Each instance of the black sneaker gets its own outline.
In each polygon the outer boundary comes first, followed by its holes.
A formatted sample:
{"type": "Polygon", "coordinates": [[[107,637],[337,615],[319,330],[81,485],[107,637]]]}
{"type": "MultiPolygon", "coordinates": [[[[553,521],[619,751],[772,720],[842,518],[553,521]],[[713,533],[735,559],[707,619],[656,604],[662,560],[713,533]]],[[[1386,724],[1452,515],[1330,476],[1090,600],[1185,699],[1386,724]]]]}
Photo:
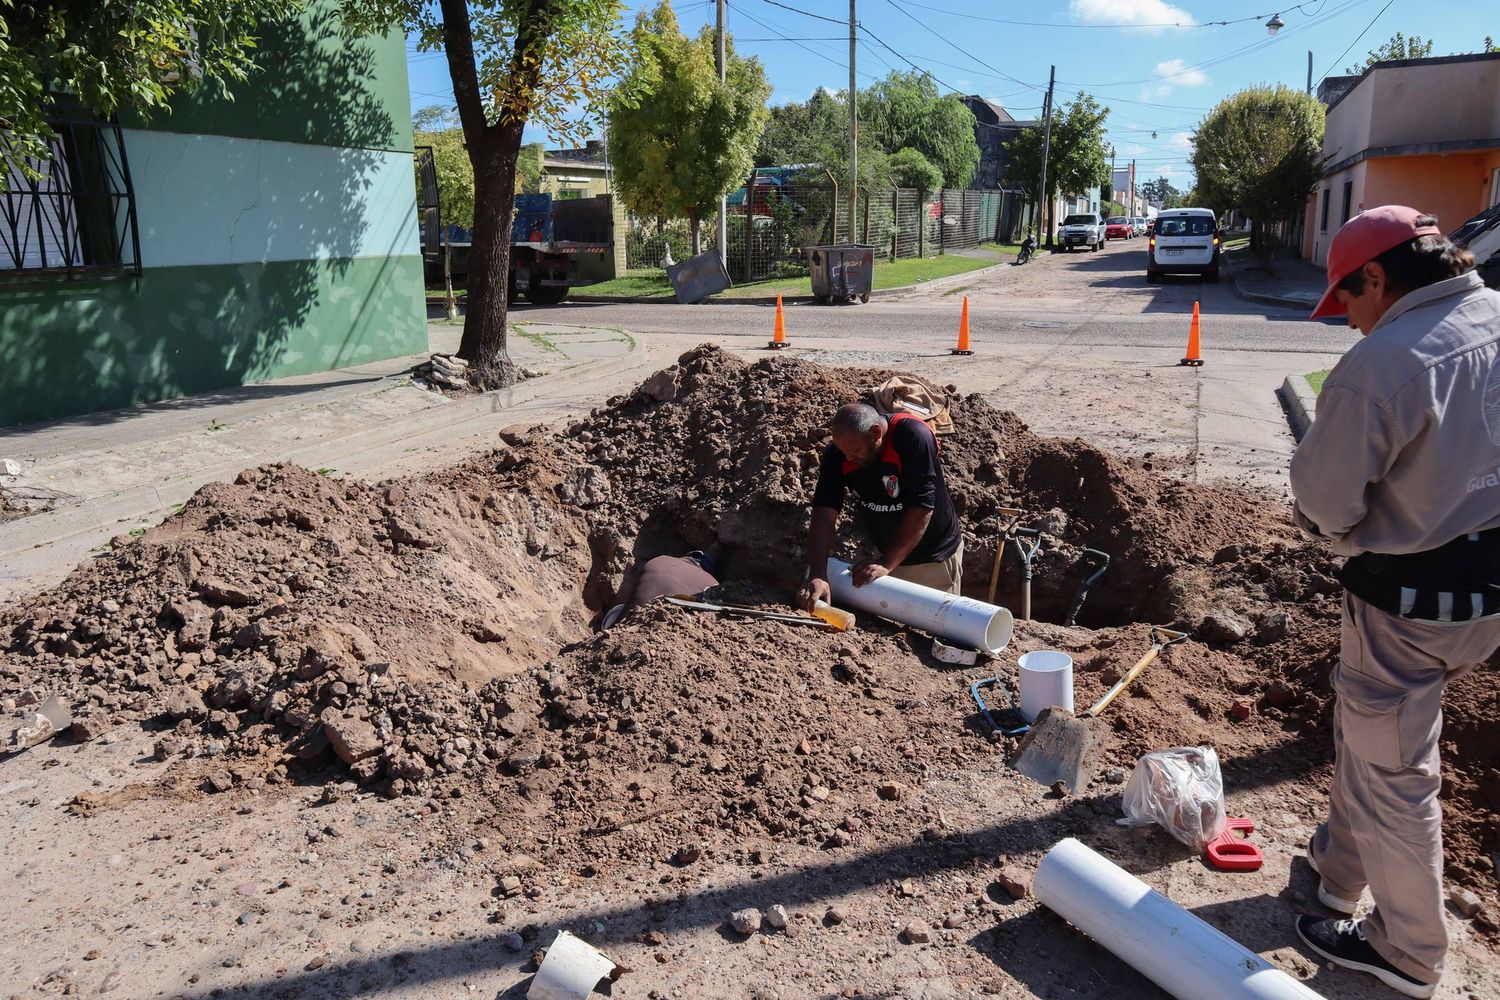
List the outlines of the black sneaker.
{"type": "Polygon", "coordinates": [[[1433,996],[1437,985],[1423,983],[1397,969],[1384,959],[1365,939],[1361,921],[1324,919],[1310,915],[1302,915],[1297,918],[1296,929],[1303,941],[1315,952],[1336,965],[1353,970],[1369,973],[1391,988],[1406,996],[1424,1000],[1433,996]]]}

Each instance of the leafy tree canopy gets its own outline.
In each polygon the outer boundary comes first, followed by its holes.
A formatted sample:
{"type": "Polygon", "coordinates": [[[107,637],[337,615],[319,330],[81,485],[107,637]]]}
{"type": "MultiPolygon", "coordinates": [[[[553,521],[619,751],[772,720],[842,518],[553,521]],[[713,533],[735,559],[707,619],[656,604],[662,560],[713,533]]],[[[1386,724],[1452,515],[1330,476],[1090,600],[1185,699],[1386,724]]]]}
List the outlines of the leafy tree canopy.
{"type": "Polygon", "coordinates": [[[906,147],[889,156],[888,164],[894,186],[901,188],[913,188],[923,192],[931,192],[943,187],[944,179],[942,172],[917,149],[910,147],[906,147]]]}
{"type": "MultiPolygon", "coordinates": [[[[292,16],[302,8],[302,0],[136,0],[130,3],[36,3],[0,0],[0,128],[9,133],[18,165],[27,170],[25,159],[45,160],[52,130],[46,121],[55,95],[66,94],[96,116],[107,117],[127,106],[145,119],[166,108],[173,94],[206,85],[229,97],[232,85],[250,75],[259,24],[292,16]]],[[[1,188],[9,175],[0,175],[1,188]]]]}
{"type": "Polygon", "coordinates": [[[1357,75],[1378,62],[1396,60],[1426,58],[1431,55],[1435,43],[1431,40],[1424,41],[1419,35],[1406,36],[1398,31],[1386,42],[1375,49],[1369,50],[1363,63],[1347,68],[1345,72],[1349,75],[1357,75]]]}
{"type": "MultiPolygon", "coordinates": [[[[1215,210],[1241,209],[1259,228],[1294,217],[1318,181],[1325,159],[1321,153],[1325,110],[1321,102],[1299,90],[1280,85],[1249,88],[1219,102],[1195,131],[1193,161],[1197,179],[1196,194],[1215,210]]],[[[1269,251],[1269,239],[1259,243],[1269,251]]]]}
{"type": "Polygon", "coordinates": [[[769,114],[765,105],[771,89],[758,59],[740,57],[726,38],[726,81],[720,84],[715,66],[713,33],[707,27],[695,40],[683,37],[669,0],[663,0],[654,10],[640,12],[631,35],[632,65],[612,95],[608,112],[609,144],[617,190],[634,213],[651,219],[687,218],[692,229],[695,253],[702,251],[698,224],[716,208],[718,198],[745,181],[752,169],[756,147],[769,114]]]}
{"type": "Polygon", "coordinates": [[[1166,177],[1162,176],[1154,180],[1147,181],[1140,186],[1141,193],[1148,203],[1158,208],[1178,207],[1182,194],[1166,177]]]}
{"type": "MultiPolygon", "coordinates": [[[[1111,178],[1104,134],[1109,109],[1101,106],[1092,95],[1080,92],[1073,102],[1053,114],[1047,173],[1047,198],[1063,193],[1076,194],[1105,183],[1111,178]]],[[[1012,165],[1008,175],[1035,197],[1040,182],[1042,150],[1044,135],[1043,123],[1023,131],[1007,145],[1012,165]]]]}
{"type": "Polygon", "coordinates": [[[925,73],[894,71],[859,94],[860,129],[868,132],[882,150],[891,153],[908,147],[918,151],[942,172],[945,187],[965,187],[971,181],[980,161],[980,152],[975,136],[973,115],[955,95],[941,96],[934,81],[925,73]]]}
{"type": "MultiPolygon", "coordinates": [[[[895,183],[889,156],[907,148],[918,152],[943,175],[942,186],[961,187],[971,182],[981,157],[974,133],[974,117],[956,96],[940,96],[935,83],[926,74],[895,72],[858,93],[860,185],[874,189],[895,183]]],[[[831,92],[820,88],[808,101],[771,108],[770,119],[755,153],[757,166],[807,164],[830,170],[843,184],[848,174],[848,91],[831,92]]]]}

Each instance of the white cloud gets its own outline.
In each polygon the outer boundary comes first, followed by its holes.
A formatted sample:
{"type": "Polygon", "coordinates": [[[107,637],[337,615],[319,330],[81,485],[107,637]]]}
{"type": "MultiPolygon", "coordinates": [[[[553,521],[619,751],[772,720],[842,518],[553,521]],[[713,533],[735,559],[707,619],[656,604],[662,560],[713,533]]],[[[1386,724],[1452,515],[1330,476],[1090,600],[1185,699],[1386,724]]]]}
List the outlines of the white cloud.
{"type": "Polygon", "coordinates": [[[1186,132],[1178,132],[1169,137],[1167,144],[1168,148],[1172,150],[1180,150],[1186,152],[1190,152],[1193,148],[1191,134],[1186,132]]]}
{"type": "MultiPolygon", "coordinates": [[[[1072,19],[1081,23],[1142,26],[1170,24],[1186,25],[1195,23],[1191,14],[1162,0],[1070,0],[1069,13],[1072,19]]],[[[1160,31],[1160,27],[1147,27],[1148,31],[1160,31]]]]}
{"type": "Polygon", "coordinates": [[[1139,99],[1144,100],[1151,100],[1169,95],[1172,89],[1170,85],[1163,84],[1161,85],[1149,85],[1142,88],[1139,95],[1139,99]]]}
{"type": "Polygon", "coordinates": [[[1208,78],[1202,70],[1195,67],[1187,67],[1183,59],[1177,58],[1156,64],[1155,75],[1165,80],[1170,79],[1174,85],[1189,86],[1199,86],[1208,83],[1208,78]]]}

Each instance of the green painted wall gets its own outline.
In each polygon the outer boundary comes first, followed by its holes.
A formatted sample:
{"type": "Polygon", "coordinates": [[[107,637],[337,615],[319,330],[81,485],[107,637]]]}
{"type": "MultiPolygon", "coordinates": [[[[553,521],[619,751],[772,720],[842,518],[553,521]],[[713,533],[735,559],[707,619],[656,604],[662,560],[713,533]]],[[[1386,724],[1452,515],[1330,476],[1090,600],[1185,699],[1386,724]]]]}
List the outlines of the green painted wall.
{"type": "Polygon", "coordinates": [[[152,269],[141,280],[61,284],[0,290],[0,426],[43,420],[186,395],[229,386],[427,351],[427,337],[420,257],[391,257],[152,269]]]}
{"type": "Polygon", "coordinates": [[[48,420],[427,351],[427,331],[409,154],[412,147],[404,41],[399,34],[363,39],[341,38],[330,0],[316,0],[313,11],[294,23],[265,29],[256,63],[261,67],[227,102],[205,87],[146,124],[121,115],[139,198],[142,278],[45,281],[0,272],[0,426],[48,420]]]}
{"type": "Polygon", "coordinates": [[[233,85],[233,101],[220,98],[215,87],[202,87],[173,101],[170,113],[154,114],[148,121],[121,113],[121,124],[126,127],[412,152],[413,145],[404,40],[399,31],[381,38],[343,39],[332,0],[317,0],[303,17],[285,24],[264,26],[256,70],[247,81],[233,85]]]}

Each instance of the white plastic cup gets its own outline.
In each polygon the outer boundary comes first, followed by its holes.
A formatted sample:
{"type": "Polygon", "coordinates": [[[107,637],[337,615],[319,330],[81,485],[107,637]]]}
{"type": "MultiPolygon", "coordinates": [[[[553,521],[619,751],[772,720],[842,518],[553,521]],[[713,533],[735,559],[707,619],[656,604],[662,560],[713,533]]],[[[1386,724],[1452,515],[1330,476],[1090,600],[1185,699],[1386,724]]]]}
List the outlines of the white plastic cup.
{"type": "Polygon", "coordinates": [[[1048,707],[1060,707],[1070,712],[1074,711],[1072,660],[1070,656],[1059,651],[1039,650],[1023,654],[1018,660],[1021,713],[1028,723],[1034,722],[1042,710],[1048,707]]]}

